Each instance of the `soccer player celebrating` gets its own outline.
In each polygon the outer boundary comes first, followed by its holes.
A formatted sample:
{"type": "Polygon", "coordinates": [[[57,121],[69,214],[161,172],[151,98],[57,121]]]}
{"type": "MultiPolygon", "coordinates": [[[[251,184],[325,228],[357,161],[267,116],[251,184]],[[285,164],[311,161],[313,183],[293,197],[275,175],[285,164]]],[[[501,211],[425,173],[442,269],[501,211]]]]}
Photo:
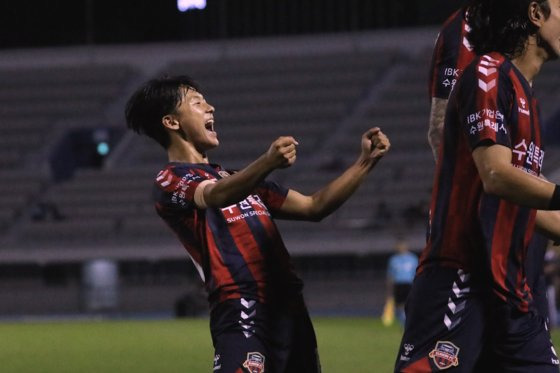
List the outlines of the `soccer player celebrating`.
{"type": "Polygon", "coordinates": [[[289,257],[272,217],[318,221],[337,209],[362,183],[369,172],[390,148],[389,139],[377,128],[368,129],[361,138],[361,152],[356,162],[335,180],[309,197],[266,180],[267,176],[276,169],[290,167],[295,161],[298,142],[291,136],[280,137],[273,142],[265,153],[239,172],[233,172],[209,162],[207,152],[219,145],[214,123],[214,107],[207,102],[197,84],[189,77],[179,76],[152,80],[140,87],[128,101],[125,112],[128,128],[152,138],[166,149],[170,161],[157,176],[154,187],[157,212],[177,235],[190,256],[207,288],[210,307],[210,327],[215,353],[213,371],[226,373],[249,372],[319,372],[320,368],[314,331],[302,295],[302,282],[295,273],[289,257]]]}
{"type": "Polygon", "coordinates": [[[399,372],[428,372],[451,368],[458,372],[473,372],[485,340],[491,344],[495,367],[477,367],[485,371],[524,372],[558,372],[558,360],[551,343],[543,318],[530,310],[531,292],[525,277],[525,261],[527,246],[535,227],[554,237],[559,237],[556,215],[544,210],[560,210],[560,187],[539,178],[544,156],[541,140],[538,106],[531,87],[532,82],[544,62],[557,58],[560,53],[560,0],[472,0],[468,6],[467,21],[469,28],[468,41],[478,56],[457,81],[449,99],[432,196],[428,242],[421,256],[417,274],[407,306],[407,321],[395,368],[399,372]]]}

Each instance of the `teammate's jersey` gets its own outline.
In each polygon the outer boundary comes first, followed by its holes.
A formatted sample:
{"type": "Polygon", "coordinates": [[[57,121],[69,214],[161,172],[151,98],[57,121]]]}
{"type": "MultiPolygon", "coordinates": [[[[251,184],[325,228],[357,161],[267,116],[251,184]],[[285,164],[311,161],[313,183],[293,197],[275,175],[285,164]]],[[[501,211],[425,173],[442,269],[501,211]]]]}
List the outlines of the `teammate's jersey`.
{"type": "Polygon", "coordinates": [[[211,306],[228,299],[245,298],[267,302],[273,297],[289,296],[301,293],[302,283],[295,273],[288,253],[271,216],[281,207],[289,190],[271,182],[263,182],[244,200],[227,207],[199,209],[194,205],[194,191],[203,180],[216,180],[229,176],[229,172],[216,165],[179,163],[171,162],[159,173],[154,184],[154,195],[157,212],[167,224],[177,235],[190,256],[207,288],[211,306]]]}
{"type": "Polygon", "coordinates": [[[431,98],[436,97],[436,98],[447,99],[463,70],[476,56],[467,38],[469,28],[464,18],[464,10],[460,9],[454,13],[447,19],[438,35],[432,57],[429,80],[429,93],[431,98]]]}
{"type": "Polygon", "coordinates": [[[483,270],[492,277],[493,289],[500,299],[509,302],[525,312],[531,297],[524,270],[527,245],[533,233],[536,211],[509,202],[484,192],[471,152],[480,145],[498,144],[511,148],[513,166],[538,177],[544,157],[541,141],[538,104],[527,81],[510,61],[498,53],[492,53],[478,58],[466,68],[450,96],[444,128],[443,151],[438,164],[432,192],[430,224],[427,244],[420,258],[419,273],[427,266],[438,265],[463,269],[468,272],[483,270]]]}

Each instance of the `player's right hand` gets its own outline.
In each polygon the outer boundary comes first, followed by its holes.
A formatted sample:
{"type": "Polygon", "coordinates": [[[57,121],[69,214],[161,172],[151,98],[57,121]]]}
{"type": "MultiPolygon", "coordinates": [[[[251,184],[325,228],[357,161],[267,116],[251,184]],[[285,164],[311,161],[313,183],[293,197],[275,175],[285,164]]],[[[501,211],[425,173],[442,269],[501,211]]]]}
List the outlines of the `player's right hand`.
{"type": "Polygon", "coordinates": [[[274,168],[286,168],[290,166],[295,162],[296,158],[296,146],[300,144],[291,136],[282,136],[275,140],[271,145],[266,154],[267,160],[271,163],[274,168]]]}

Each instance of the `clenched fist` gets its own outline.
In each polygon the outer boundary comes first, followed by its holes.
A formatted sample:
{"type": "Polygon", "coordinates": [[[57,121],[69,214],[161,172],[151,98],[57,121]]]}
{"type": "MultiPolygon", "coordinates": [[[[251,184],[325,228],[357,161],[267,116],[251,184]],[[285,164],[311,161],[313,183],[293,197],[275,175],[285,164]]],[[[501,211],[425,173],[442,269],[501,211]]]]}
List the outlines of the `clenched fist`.
{"type": "Polygon", "coordinates": [[[386,135],[378,127],[374,127],[365,132],[362,137],[362,155],[368,159],[376,161],[383,157],[387,152],[390,148],[390,142],[386,135]]]}
{"type": "Polygon", "coordinates": [[[267,160],[272,163],[273,168],[286,168],[290,166],[295,162],[296,158],[296,147],[298,143],[293,137],[289,136],[282,136],[275,140],[271,145],[268,150],[266,154],[267,160]]]}

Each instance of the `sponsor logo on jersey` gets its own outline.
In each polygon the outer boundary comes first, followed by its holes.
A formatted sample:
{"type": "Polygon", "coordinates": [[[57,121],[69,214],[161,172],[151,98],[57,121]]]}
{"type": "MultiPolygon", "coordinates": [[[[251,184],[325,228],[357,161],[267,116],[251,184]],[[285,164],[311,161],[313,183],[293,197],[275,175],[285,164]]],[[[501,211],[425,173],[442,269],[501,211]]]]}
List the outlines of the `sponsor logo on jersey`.
{"type": "Polygon", "coordinates": [[[247,354],[247,358],[243,365],[248,371],[250,373],[265,373],[265,357],[261,353],[257,352],[250,352],[247,354]]]}
{"type": "Polygon", "coordinates": [[[226,219],[227,223],[233,223],[250,217],[257,216],[271,216],[265,204],[258,195],[254,194],[255,195],[250,195],[245,199],[236,204],[231,205],[223,208],[221,210],[223,214],[226,219]]]}
{"type": "Polygon", "coordinates": [[[513,159],[518,167],[523,169],[530,173],[535,173],[531,171],[534,165],[539,171],[542,167],[545,153],[543,149],[537,145],[532,141],[529,142],[522,138],[522,141],[513,147],[512,152],[517,156],[517,160],[514,155],[513,159]]]}
{"type": "Polygon", "coordinates": [[[452,343],[448,341],[438,341],[435,347],[429,354],[437,368],[441,370],[450,368],[459,364],[458,355],[460,349],[452,343]]]}
{"type": "Polygon", "coordinates": [[[526,100],[522,97],[519,98],[520,107],[518,107],[518,108],[519,113],[521,113],[525,115],[530,116],[530,112],[528,109],[526,100]]]}

